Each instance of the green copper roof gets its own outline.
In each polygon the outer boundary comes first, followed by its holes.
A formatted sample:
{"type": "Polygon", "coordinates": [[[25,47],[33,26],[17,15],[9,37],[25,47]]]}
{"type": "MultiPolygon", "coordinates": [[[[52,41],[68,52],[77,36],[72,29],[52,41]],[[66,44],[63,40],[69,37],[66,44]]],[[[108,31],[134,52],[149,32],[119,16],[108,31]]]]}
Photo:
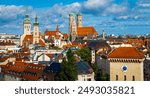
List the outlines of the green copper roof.
{"type": "Polygon", "coordinates": [[[39,25],[38,19],[37,16],[35,18],[34,25],[39,25]]]}
{"type": "Polygon", "coordinates": [[[74,14],[72,13],[70,13],[69,16],[74,16],[74,14]]]}
{"type": "Polygon", "coordinates": [[[24,23],[30,23],[30,19],[28,14],[26,14],[24,19],[24,23]]]}
{"type": "Polygon", "coordinates": [[[82,16],[80,12],[76,15],[81,16],[82,16]]]}

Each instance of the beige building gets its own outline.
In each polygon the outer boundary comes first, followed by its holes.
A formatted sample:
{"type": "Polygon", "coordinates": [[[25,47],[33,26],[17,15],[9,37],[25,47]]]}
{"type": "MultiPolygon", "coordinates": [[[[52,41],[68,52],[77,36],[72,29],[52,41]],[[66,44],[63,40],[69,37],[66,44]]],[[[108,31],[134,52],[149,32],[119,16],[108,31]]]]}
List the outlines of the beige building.
{"type": "Polygon", "coordinates": [[[78,74],[78,81],[95,81],[94,78],[94,72],[87,74],[78,74]]]}
{"type": "Polygon", "coordinates": [[[134,47],[121,47],[114,49],[108,56],[108,58],[110,62],[110,81],[143,81],[144,79],[144,74],[143,76],[144,72],[143,65],[144,58],[144,54],[138,50],[134,47]]]}
{"type": "MultiPolygon", "coordinates": [[[[78,74],[77,79],[78,77],[77,81],[95,81],[94,77],[94,73],[95,74],[93,69],[90,65],[89,66],[87,62],[82,61],[78,61],[76,64],[77,66],[77,70],[78,74]]],[[[78,57],[78,59],[79,59],[79,58],[78,57]]]]}

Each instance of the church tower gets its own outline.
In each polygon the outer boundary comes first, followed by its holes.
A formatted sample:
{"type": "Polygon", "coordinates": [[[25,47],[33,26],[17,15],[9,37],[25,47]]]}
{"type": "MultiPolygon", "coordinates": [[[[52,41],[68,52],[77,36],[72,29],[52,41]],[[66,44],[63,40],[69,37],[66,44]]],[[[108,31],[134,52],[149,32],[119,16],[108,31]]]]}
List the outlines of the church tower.
{"type": "Polygon", "coordinates": [[[82,16],[79,12],[77,15],[77,27],[82,27],[82,16]]]}
{"type": "Polygon", "coordinates": [[[102,38],[104,41],[105,37],[105,31],[103,29],[102,34],[102,38]]]}
{"type": "Polygon", "coordinates": [[[24,20],[23,26],[24,25],[23,31],[24,29],[24,34],[28,34],[27,35],[31,34],[31,26],[30,19],[28,14],[26,14],[24,20]]]}
{"type": "Polygon", "coordinates": [[[69,32],[70,40],[73,41],[76,39],[77,28],[75,18],[73,13],[70,13],[69,16],[69,32]]]}
{"type": "Polygon", "coordinates": [[[35,20],[33,26],[34,26],[33,29],[33,44],[39,43],[40,33],[39,28],[39,24],[37,16],[36,15],[35,20]]]}
{"type": "Polygon", "coordinates": [[[30,19],[28,14],[26,14],[24,18],[23,25],[23,34],[21,35],[20,42],[21,47],[23,44],[23,39],[24,39],[26,35],[31,35],[31,24],[30,19]]]}

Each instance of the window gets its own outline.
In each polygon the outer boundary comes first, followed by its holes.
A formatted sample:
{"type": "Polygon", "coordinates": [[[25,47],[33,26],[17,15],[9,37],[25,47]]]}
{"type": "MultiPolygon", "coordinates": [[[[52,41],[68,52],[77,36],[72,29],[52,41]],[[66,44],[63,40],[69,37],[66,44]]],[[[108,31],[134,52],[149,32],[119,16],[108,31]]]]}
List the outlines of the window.
{"type": "Polygon", "coordinates": [[[126,81],[126,75],[124,75],[124,81],[126,81]]]}
{"type": "Polygon", "coordinates": [[[132,76],[132,81],[135,81],[135,76],[132,76]]]}
{"type": "Polygon", "coordinates": [[[88,78],[87,81],[91,81],[91,78],[88,78]]]}
{"type": "Polygon", "coordinates": [[[118,75],[116,75],[116,81],[118,81],[118,75]]]}

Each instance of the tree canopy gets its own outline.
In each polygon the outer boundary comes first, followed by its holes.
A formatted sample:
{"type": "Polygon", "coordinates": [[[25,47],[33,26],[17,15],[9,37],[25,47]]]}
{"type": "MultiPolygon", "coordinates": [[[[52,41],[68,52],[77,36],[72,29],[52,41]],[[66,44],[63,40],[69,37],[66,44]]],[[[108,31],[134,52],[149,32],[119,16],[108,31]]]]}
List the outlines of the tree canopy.
{"type": "Polygon", "coordinates": [[[91,52],[90,48],[86,47],[85,47],[81,49],[77,51],[76,50],[77,55],[81,57],[81,59],[83,59],[85,61],[89,62],[90,64],[91,60],[91,52]]]}
{"type": "Polygon", "coordinates": [[[64,58],[61,64],[61,69],[60,73],[56,76],[55,80],[62,81],[73,81],[77,80],[77,67],[75,63],[75,59],[74,54],[71,50],[70,48],[67,53],[67,58],[64,58]]]}

